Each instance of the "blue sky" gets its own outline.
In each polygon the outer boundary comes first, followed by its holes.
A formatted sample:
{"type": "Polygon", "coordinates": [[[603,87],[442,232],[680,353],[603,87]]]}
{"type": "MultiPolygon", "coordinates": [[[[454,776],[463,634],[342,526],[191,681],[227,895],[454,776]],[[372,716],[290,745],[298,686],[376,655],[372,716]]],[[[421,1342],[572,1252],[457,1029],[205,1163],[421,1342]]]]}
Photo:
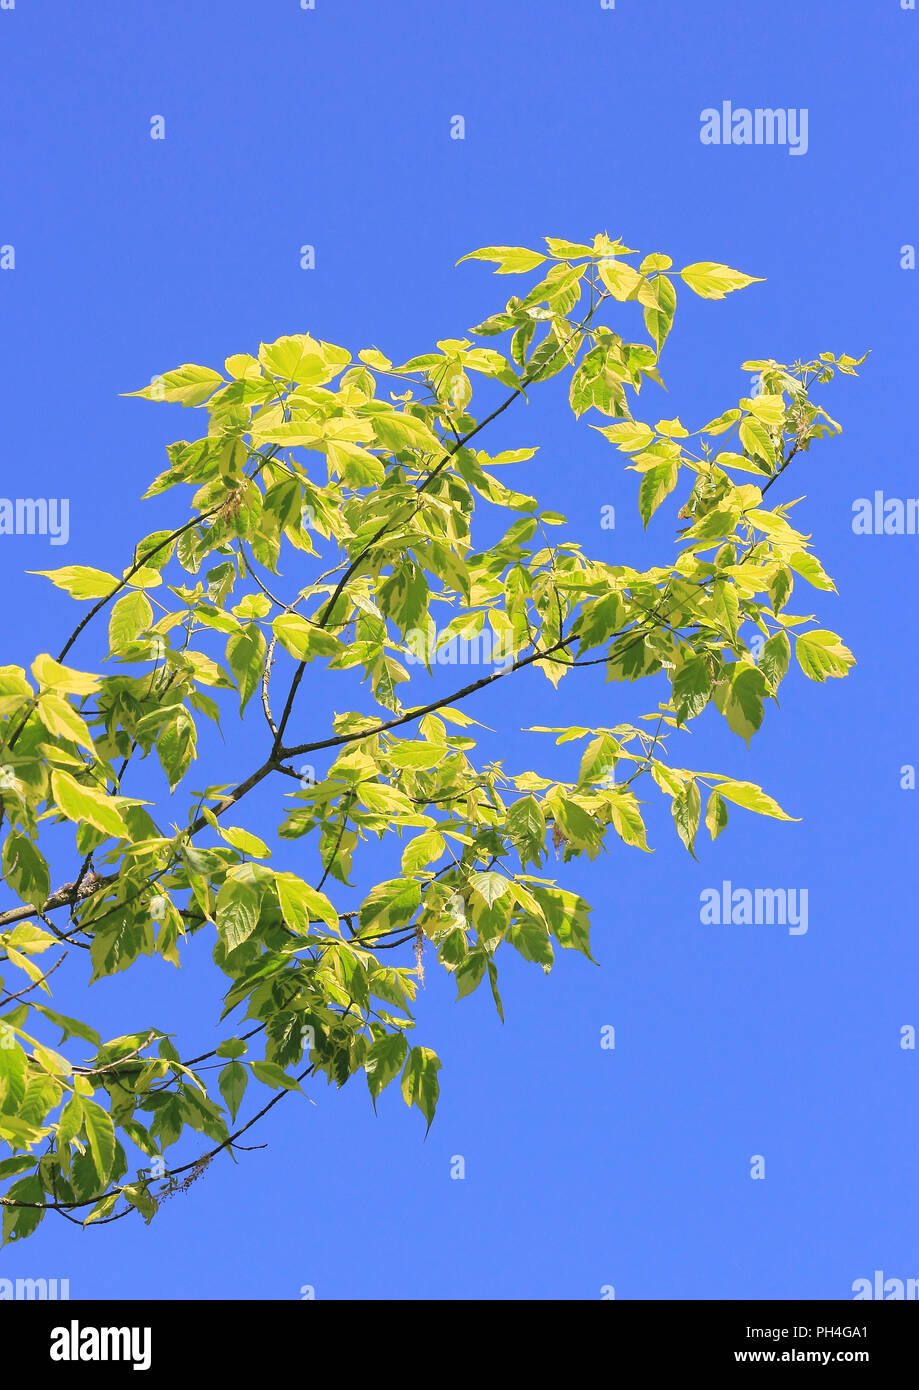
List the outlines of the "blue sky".
{"type": "MultiPolygon", "coordinates": [[[[500,309],[513,283],[457,258],[478,246],[609,234],[676,261],[718,260],[766,279],[719,304],[683,297],[662,365],[669,392],[641,396],[649,420],[678,414],[693,429],[748,393],[744,359],[872,351],[858,379],[839,377],[821,397],[845,433],[804,457],[769,500],[807,496],[797,514],[840,592],[794,599],[845,639],[859,663],[846,681],[816,686],[794,671],[749,750],[710,712],[672,750],[677,762],[759,782],[802,822],[788,825],[736,812],[725,835],[690,859],[649,791],[653,856],[613,846],[608,857],[549,868],[594,904],[594,965],[569,952],[548,979],[516,957],[502,960],[503,1027],[484,989],[456,1005],[453,982],[431,969],[418,1005],[418,1037],[442,1057],[442,1099],[430,1136],[393,1089],[373,1114],[363,1082],[284,1100],[251,1135],[265,1149],[221,1161],[146,1227],[132,1219],[87,1232],[49,1218],[26,1244],[0,1252],[0,1277],[69,1277],[72,1297],[297,1299],[308,1284],[319,1298],[596,1298],[611,1284],[618,1298],[848,1298],[858,1277],[917,1277],[917,1053],[899,1048],[901,1027],[918,1024],[914,791],[900,789],[900,767],[919,762],[914,582],[919,537],[852,534],[855,498],[915,496],[916,271],[901,269],[901,247],[919,241],[914,147],[919,16],[893,0],[778,0],[766,7],[715,0],[596,0],[466,3],[262,0],[17,3],[0,11],[0,245],[15,246],[15,270],[0,271],[3,495],[70,497],[70,543],[54,549],[44,537],[1,536],[3,663],[57,649],[73,622],[73,604],[30,571],[74,562],[123,569],[136,537],[184,519],[178,494],[139,502],[172,439],[193,436],[204,417],[119,396],[183,361],[209,364],[295,331],[402,359],[500,309]],[[700,924],[699,893],[722,884],[808,889],[809,930],[700,924]],[[808,110],[808,149],[702,145],[699,113],[721,105],[808,110]],[[165,117],[166,140],[149,139],[152,116],[165,117]],[[765,1157],[766,1179],[750,1180],[751,1156],[765,1157]],[[315,270],[298,265],[303,244],[315,246],[315,270]],[[452,1156],[465,1157],[466,1179],[450,1180],[452,1156]],[[600,1049],[601,1028],[612,1024],[616,1050],[600,1049]],[[464,116],[465,140],[449,138],[453,116],[464,116]]],[[[634,475],[550,385],[504,415],[485,447],[542,446],[512,479],[570,518],[569,534],[599,559],[648,565],[672,552],[668,525],[640,531],[634,475]],[[601,507],[613,504],[616,530],[600,529],[601,507]]],[[[520,726],[628,721],[658,698],[577,671],[553,694],[538,672],[499,682],[471,712],[500,732],[482,746],[512,767],[571,768],[568,755],[520,726]]],[[[76,974],[59,999],[115,1035],[152,1023],[176,1032],[195,1053],[211,1045],[219,984],[197,940],[181,973],[157,961],[84,991],[76,974]]],[[[209,781],[249,769],[257,736],[231,724],[224,749],[210,748],[209,781]]],[[[316,683],[298,717],[305,736],[325,730],[339,690],[316,683]]],[[[279,788],[253,796],[246,823],[264,831],[281,818],[279,788]]],[[[90,637],[75,653],[90,670],[98,649],[90,637]]]]}

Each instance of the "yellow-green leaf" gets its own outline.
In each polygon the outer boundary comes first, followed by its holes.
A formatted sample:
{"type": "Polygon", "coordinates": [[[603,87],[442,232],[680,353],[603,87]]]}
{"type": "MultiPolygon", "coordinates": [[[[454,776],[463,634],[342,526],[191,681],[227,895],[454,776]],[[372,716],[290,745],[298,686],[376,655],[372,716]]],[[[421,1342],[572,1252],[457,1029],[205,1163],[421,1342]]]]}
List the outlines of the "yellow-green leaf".
{"type": "Polygon", "coordinates": [[[469,259],[497,262],[498,266],[495,274],[521,273],[533,269],[547,259],[544,255],[521,247],[502,246],[484,248],[465,254],[456,264],[469,259]]]}
{"type": "Polygon", "coordinates": [[[757,813],[782,820],[791,821],[799,819],[788,815],[776,801],[755,784],[743,781],[728,780],[718,783],[716,790],[718,795],[724,799],[757,813]]]}
{"type": "Polygon", "coordinates": [[[47,654],[41,654],[32,662],[31,669],[40,686],[58,691],[82,696],[96,693],[100,688],[99,680],[90,674],[78,671],[58,663],[47,654]]]}
{"type": "Polygon", "coordinates": [[[679,273],[684,282],[699,296],[710,299],[721,299],[728,293],[742,288],[756,282],[761,282],[763,277],[752,277],[719,263],[709,262],[698,262],[685,267],[679,273]]]}
{"type": "Polygon", "coordinates": [[[823,629],[802,633],[796,640],[796,654],[798,662],[805,674],[814,681],[823,682],[827,677],[838,678],[844,677],[855,662],[854,656],[835,633],[823,629]]]}
{"type": "Polygon", "coordinates": [[[116,804],[100,790],[79,783],[68,773],[56,769],[51,772],[52,793],[54,800],[64,815],[77,824],[86,821],[104,834],[119,837],[129,837],[129,830],[116,804]]]}

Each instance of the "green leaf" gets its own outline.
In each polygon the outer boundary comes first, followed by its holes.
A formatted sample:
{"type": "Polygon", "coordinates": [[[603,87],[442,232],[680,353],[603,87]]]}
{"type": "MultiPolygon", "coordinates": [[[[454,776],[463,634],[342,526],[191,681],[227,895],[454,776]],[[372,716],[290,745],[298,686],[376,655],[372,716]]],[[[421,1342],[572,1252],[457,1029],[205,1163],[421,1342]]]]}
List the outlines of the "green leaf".
{"type": "Polygon", "coordinates": [[[497,262],[498,268],[496,274],[522,273],[533,269],[547,259],[544,255],[521,247],[495,246],[480,249],[461,257],[457,264],[470,259],[497,262]]]}
{"type": "Polygon", "coordinates": [[[119,1193],[135,1208],[140,1212],[144,1219],[145,1224],[149,1225],[158,1209],[158,1203],[143,1182],[139,1182],[122,1186],[119,1193]]]}
{"type": "Polygon", "coordinates": [[[617,789],[606,793],[611,819],[618,835],[628,845],[648,851],[644,824],[635,797],[631,792],[617,789]]]}
{"type": "Polygon", "coordinates": [[[52,1050],[35,1043],[33,1050],[33,1058],[47,1074],[56,1077],[69,1078],[72,1074],[73,1069],[71,1064],[68,1060],[52,1050]]]}
{"type": "Polygon", "coordinates": [[[671,280],[663,274],[649,282],[650,293],[656,301],[653,308],[645,297],[642,301],[644,306],[643,315],[645,326],[659,352],[671,329],[675,313],[677,298],[675,289],[671,280]]]}
{"type": "Polygon", "coordinates": [[[594,963],[589,944],[589,909],[587,903],[576,894],[564,889],[552,888],[533,883],[533,894],[540,904],[552,934],[563,948],[577,950],[594,963]]]}
{"type": "Polygon", "coordinates": [[[35,1230],[45,1215],[44,1204],[46,1198],[40,1178],[35,1174],[13,1184],[5,1195],[9,1200],[30,1203],[37,1203],[42,1205],[21,1207],[5,1205],[2,1208],[2,1245],[27,1237],[35,1230]]]}
{"type": "Polygon", "coordinates": [[[386,372],[390,370],[392,366],[392,361],[376,348],[360,350],[357,355],[359,359],[375,370],[386,372]]]}
{"type": "Polygon", "coordinates": [[[785,631],[780,630],[767,640],[764,646],[758,663],[773,693],[787,672],[791,654],[790,642],[785,631]]]}
{"type": "Polygon", "coordinates": [[[218,1080],[220,1090],[230,1112],[232,1118],[235,1122],[248,1082],[248,1074],[246,1068],[239,1062],[234,1060],[221,1070],[218,1080]]]}
{"type": "Polygon", "coordinates": [[[375,934],[405,926],[412,918],[420,902],[420,885],[415,879],[399,878],[384,882],[374,887],[361,906],[359,916],[362,933],[372,926],[375,934]]]}
{"type": "Polygon", "coordinates": [[[82,1129],[84,1124],[84,1113],[81,1101],[77,1095],[73,1094],[63,1108],[58,1123],[57,1141],[60,1148],[66,1148],[82,1129]]]}
{"type": "Polygon", "coordinates": [[[30,573],[49,578],[56,587],[63,590],[76,599],[85,600],[106,597],[116,589],[121,581],[107,572],[84,566],[67,566],[51,571],[28,571],[30,573]]]}
{"type": "Polygon", "coordinates": [[[0,1138],[4,1139],[12,1146],[18,1148],[25,1148],[37,1143],[51,1132],[49,1127],[40,1127],[11,1115],[0,1113],[0,1138]]]}
{"type": "Polygon", "coordinates": [[[50,871],[42,854],[27,836],[17,831],[11,831],[4,842],[2,860],[3,875],[10,887],[22,900],[41,910],[50,893],[50,871]]]}
{"type": "Polygon", "coordinates": [[[259,1082],[276,1090],[284,1089],[289,1091],[300,1090],[299,1084],[285,1073],[284,1069],[274,1062],[266,1061],[252,1061],[251,1068],[253,1074],[259,1082]]]}
{"type": "MultiPolygon", "coordinates": [[[[574,413],[578,417],[592,406],[609,415],[628,414],[624,394],[617,368],[618,364],[605,345],[601,345],[588,352],[572,375],[569,391],[569,402],[574,413]]],[[[559,353],[559,367],[565,364],[565,352],[559,353]]],[[[542,346],[552,346],[549,337],[542,346]]]]}
{"type": "Polygon", "coordinates": [[[711,695],[713,683],[711,668],[704,656],[694,655],[685,660],[674,676],[672,685],[673,701],[678,723],[682,724],[698,715],[707,705],[711,695]]]}
{"type": "Polygon", "coordinates": [[[117,1205],[120,1195],[120,1191],[114,1191],[105,1196],[95,1205],[84,1219],[83,1223],[84,1227],[94,1221],[109,1217],[117,1205]]]}
{"type": "Polygon", "coordinates": [[[792,572],[789,567],[780,566],[769,584],[769,592],[774,611],[777,615],[785,605],[792,591],[794,581],[792,572]]]}
{"type": "Polygon", "coordinates": [[[600,778],[608,778],[613,771],[618,752],[618,743],[609,733],[603,733],[590,741],[583,753],[578,773],[578,783],[590,783],[600,778]]]}
{"type": "Polygon", "coordinates": [[[528,918],[510,927],[504,939],[517,950],[525,960],[541,964],[545,973],[549,973],[553,964],[554,956],[552,945],[545,924],[533,918],[528,918]]]}
{"type": "Polygon", "coordinates": [[[703,427],[702,433],[706,433],[712,436],[716,436],[726,432],[741,418],[741,410],[737,408],[732,408],[718,416],[703,427]]]}
{"type": "Polygon", "coordinates": [[[215,917],[219,934],[231,951],[252,935],[258,925],[260,902],[260,894],[252,885],[227,878],[221,886],[217,896],[215,917]]]}
{"type": "Polygon", "coordinates": [[[45,1005],[36,1003],[31,1006],[37,1010],[53,1024],[62,1030],[61,1042],[65,1041],[72,1036],[78,1037],[96,1048],[100,1047],[101,1041],[99,1034],[80,1021],[61,1014],[45,1005]]]}
{"type": "Polygon", "coordinates": [[[716,790],[720,797],[757,813],[786,821],[799,820],[784,812],[777,802],[756,785],[748,782],[731,780],[718,783],[716,790]]]}
{"type": "Polygon", "coordinates": [[[38,1161],[36,1156],[28,1155],[20,1155],[0,1160],[0,1180],[25,1172],[34,1167],[38,1161]]]}
{"type": "Polygon", "coordinates": [[[344,440],[327,442],[326,449],[327,455],[334,472],[341,476],[349,487],[356,489],[365,486],[375,486],[382,482],[385,475],[384,463],[380,458],[353,442],[344,440]]]}
{"type": "Polygon", "coordinates": [[[511,886],[510,880],[498,873],[492,872],[474,872],[469,875],[469,885],[484,901],[489,907],[509,893],[511,886]]]}
{"type": "Polygon", "coordinates": [[[316,654],[313,644],[314,634],[320,630],[300,616],[292,613],[285,613],[277,616],[273,622],[273,631],[290,654],[302,661],[308,661],[316,654]]]}
{"type": "Polygon", "coordinates": [[[90,947],[91,960],[94,966],[92,979],[96,980],[127,969],[140,954],[152,952],[153,942],[152,925],[145,919],[133,919],[126,917],[120,921],[116,916],[95,930],[90,947]]]}
{"type": "Polygon", "coordinates": [[[101,686],[95,676],[75,670],[59,663],[46,654],[40,654],[32,663],[31,670],[42,688],[52,689],[61,693],[80,695],[87,695],[97,693],[101,686]]]}
{"type": "Polygon", "coordinates": [[[487,962],[487,967],[490,985],[497,1010],[502,1023],[505,1021],[504,1016],[503,1006],[497,986],[497,968],[493,960],[489,959],[487,962]]]}
{"type": "Polygon", "coordinates": [[[518,850],[523,867],[529,861],[539,864],[545,843],[546,824],[544,812],[539,802],[531,794],[523,797],[511,806],[506,816],[506,832],[518,850]]]}
{"type": "MultiPolygon", "coordinates": [[[[260,362],[271,375],[279,377],[286,381],[295,381],[303,385],[321,385],[338,373],[327,364],[322,344],[306,334],[281,336],[273,344],[260,344],[258,357],[260,362]]],[[[349,357],[346,353],[346,361],[337,368],[347,364],[349,357]]]]}
{"type": "Polygon", "coordinates": [[[855,663],[855,657],[835,633],[825,630],[816,630],[801,634],[796,640],[796,657],[801,668],[810,679],[819,682],[825,681],[827,677],[838,678],[844,677],[855,663]]]}
{"type": "Polygon", "coordinates": [[[751,737],[759,729],[763,716],[763,701],[768,692],[763,672],[756,667],[738,663],[738,667],[725,693],[723,712],[730,728],[749,744],[751,737]]]}
{"type": "Polygon", "coordinates": [[[725,828],[728,822],[728,814],[726,806],[717,791],[712,791],[708,801],[705,818],[705,824],[713,842],[725,828]]]}
{"type": "Polygon", "coordinates": [[[654,431],[646,423],[634,421],[627,421],[605,426],[590,426],[616,445],[621,451],[630,452],[647,448],[654,438],[654,431]]]}
{"type": "Polygon", "coordinates": [[[83,1099],[82,1104],[85,1130],[95,1169],[102,1184],[106,1183],[111,1175],[115,1160],[116,1148],[115,1132],[110,1115],[99,1105],[88,1099],[83,1099]]]}
{"type": "Polygon", "coordinates": [[[745,287],[753,283],[762,281],[762,277],[752,277],[719,263],[709,262],[698,262],[684,267],[679,273],[684,282],[699,296],[709,299],[723,299],[726,294],[745,287]]]}
{"type": "Polygon", "coordinates": [[[732,451],[721,451],[716,455],[717,465],[723,469],[736,469],[761,475],[770,473],[769,465],[758,457],[750,458],[732,451]]]}
{"type": "Polygon", "coordinates": [[[260,838],[240,827],[222,827],[218,826],[219,832],[224,840],[240,852],[256,858],[267,858],[271,856],[271,851],[260,838]]]}
{"type": "Polygon", "coordinates": [[[737,519],[737,511],[726,508],[716,508],[706,514],[685,533],[685,538],[692,540],[718,540],[728,537],[733,533],[737,519]]]}
{"type": "Polygon", "coordinates": [[[437,1074],[442,1064],[434,1051],[424,1047],[413,1047],[410,1052],[402,1075],[401,1086],[403,1097],[408,1106],[416,1105],[427,1119],[426,1135],[430,1129],[434,1116],[439,1095],[439,1084],[437,1074]]]}
{"type": "Polygon", "coordinates": [[[171,792],[176,787],[197,755],[197,733],[195,724],[187,710],[183,707],[160,729],[156,743],[157,756],[168,779],[171,792]]]}
{"type": "Polygon", "coordinates": [[[136,391],[122,394],[151,400],[178,403],[187,406],[196,406],[203,403],[224,381],[223,377],[212,369],[194,364],[184,364],[157,377],[148,385],[136,391]]]}
{"type": "Polygon", "coordinates": [[[326,896],[292,873],[275,873],[276,889],[284,920],[290,929],[302,935],[310,935],[310,921],[323,921],[335,934],[340,934],[339,917],[337,911],[326,896]]]}
{"type": "Polygon", "coordinates": [[[395,621],[403,633],[422,629],[429,598],[428,583],[420,567],[409,562],[394,567],[392,575],[380,585],[377,591],[377,601],[384,614],[395,621]]]}
{"type": "Polygon", "coordinates": [[[404,874],[413,875],[439,859],[444,852],[445,843],[441,834],[433,830],[427,830],[407,844],[402,856],[401,866],[404,874]]]}
{"type": "Polygon", "coordinates": [[[476,948],[468,953],[456,969],[455,976],[458,990],[457,999],[462,998],[473,992],[484,978],[487,959],[484,949],[476,948]]]}
{"type": "Polygon", "coordinates": [[[616,300],[622,302],[633,299],[639,299],[643,304],[647,302],[649,286],[646,278],[627,262],[608,258],[600,260],[597,264],[598,274],[606,287],[616,300]]]}
{"type": "Polygon", "coordinates": [[[249,623],[246,627],[232,634],[227,641],[226,659],[237,685],[240,696],[240,713],[242,714],[248,702],[258,685],[262,675],[267,644],[261,629],[254,623],[249,623]]]}
{"type": "Polygon", "coordinates": [[[48,690],[42,692],[37,707],[38,715],[45,727],[55,739],[77,743],[91,753],[94,752],[94,745],[87,726],[82,718],[66,699],[48,690]]]}
{"type": "Polygon", "coordinates": [[[552,803],[557,823],[568,844],[577,850],[585,850],[592,859],[599,852],[602,836],[602,831],[593,814],[573,799],[563,796],[552,803]]]}
{"type": "Polygon", "coordinates": [[[748,454],[762,460],[765,465],[771,465],[775,456],[775,447],[765,426],[758,420],[751,417],[745,417],[739,425],[738,432],[741,443],[748,454]]]}
{"type": "Polygon", "coordinates": [[[143,592],[135,591],[121,596],[112,607],[109,620],[108,635],[110,649],[114,652],[136,640],[139,634],[153,623],[153,611],[149,601],[143,592]]]}
{"type": "Polygon", "coordinates": [[[701,799],[699,789],[694,779],[685,783],[682,789],[672,800],[671,809],[678,833],[685,846],[695,859],[694,843],[699,824],[701,812],[701,799]]]}
{"type": "Polygon", "coordinates": [[[406,449],[419,449],[426,452],[443,453],[444,446],[435,434],[423,421],[414,416],[401,412],[392,411],[382,415],[373,415],[372,420],[373,428],[381,444],[394,453],[406,449]]]}
{"type": "Polygon", "coordinates": [[[653,466],[643,475],[639,491],[639,509],[645,529],[650,518],[663,501],[675,487],[678,479],[679,466],[676,460],[666,460],[653,466]]]}
{"type": "Polygon", "coordinates": [[[578,655],[591,648],[599,645],[618,633],[623,624],[626,614],[622,600],[618,594],[612,593],[584,605],[580,611],[580,619],[577,625],[576,634],[579,639],[578,655]]]}
{"type": "Polygon", "coordinates": [[[550,254],[554,257],[566,260],[587,257],[592,257],[593,253],[592,247],[579,243],[573,243],[566,240],[546,237],[545,240],[550,254]]]}
{"type": "Polygon", "coordinates": [[[33,694],[33,689],[26,679],[22,668],[13,666],[0,667],[0,719],[12,714],[20,709],[33,694]]]}
{"type": "Polygon", "coordinates": [[[402,1032],[383,1035],[373,1043],[364,1059],[364,1067],[371,1096],[375,1110],[377,1098],[385,1087],[392,1081],[402,1068],[407,1049],[407,1040],[402,1032]]]}
{"type": "Polygon", "coordinates": [[[0,1040],[3,1044],[0,1048],[0,1110],[5,1116],[14,1115],[19,1111],[26,1094],[26,1081],[28,1069],[26,1055],[19,1043],[14,1041],[12,1046],[8,1046],[9,1035],[5,1034],[0,1040]]]}
{"type": "Polygon", "coordinates": [[[836,587],[833,581],[826,573],[817,557],[808,552],[798,551],[789,558],[788,563],[793,570],[807,580],[810,584],[819,589],[836,592],[836,587]]]}
{"type": "Polygon", "coordinates": [[[101,790],[81,784],[64,771],[55,769],[51,773],[52,796],[57,805],[67,818],[77,823],[86,822],[107,836],[130,838],[130,833],[121,813],[111,798],[107,797],[101,790]]]}

